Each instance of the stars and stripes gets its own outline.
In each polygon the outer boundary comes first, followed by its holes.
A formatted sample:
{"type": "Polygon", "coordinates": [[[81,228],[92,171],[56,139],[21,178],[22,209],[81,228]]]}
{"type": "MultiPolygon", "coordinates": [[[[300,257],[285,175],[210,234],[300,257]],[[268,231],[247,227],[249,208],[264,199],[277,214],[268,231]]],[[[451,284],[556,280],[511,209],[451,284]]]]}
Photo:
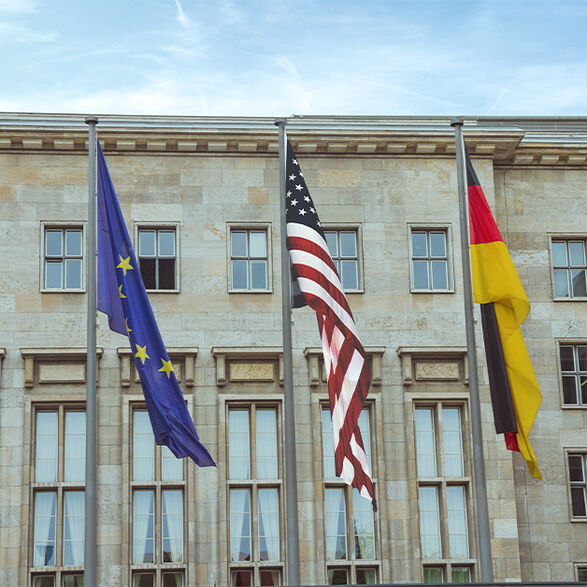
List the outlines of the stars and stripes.
{"type": "Polygon", "coordinates": [[[292,148],[288,141],[286,167],[287,185],[286,208],[287,230],[287,244],[290,255],[293,278],[302,294],[294,300],[294,306],[308,305],[316,311],[322,344],[325,367],[327,373],[333,432],[336,474],[355,488],[375,505],[373,485],[358,423],[359,417],[367,396],[370,380],[370,372],[365,353],[359,338],[355,323],[337,272],[329,252],[319,218],[292,148]]]}

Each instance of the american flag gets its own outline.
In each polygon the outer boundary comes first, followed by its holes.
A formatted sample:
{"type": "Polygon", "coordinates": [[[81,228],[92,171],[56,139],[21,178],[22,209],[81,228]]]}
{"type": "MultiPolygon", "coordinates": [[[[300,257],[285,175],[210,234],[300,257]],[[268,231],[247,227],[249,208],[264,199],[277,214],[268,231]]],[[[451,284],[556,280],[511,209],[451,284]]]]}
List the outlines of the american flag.
{"type": "Polygon", "coordinates": [[[286,199],[287,245],[291,260],[293,280],[299,288],[301,295],[296,297],[294,306],[307,304],[316,311],[321,339],[328,384],[333,433],[336,474],[348,484],[358,489],[361,494],[375,504],[373,485],[358,423],[359,417],[367,396],[370,380],[370,369],[338,274],[328,249],[319,218],[304,179],[301,169],[289,141],[287,145],[286,180],[287,190],[286,199]]]}

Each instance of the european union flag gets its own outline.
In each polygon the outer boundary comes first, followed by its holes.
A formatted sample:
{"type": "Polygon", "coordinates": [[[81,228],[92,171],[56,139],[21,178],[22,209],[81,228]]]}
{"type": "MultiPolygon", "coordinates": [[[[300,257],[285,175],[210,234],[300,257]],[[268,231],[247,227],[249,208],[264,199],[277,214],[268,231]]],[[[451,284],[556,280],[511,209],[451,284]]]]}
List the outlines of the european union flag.
{"type": "Polygon", "coordinates": [[[110,329],[129,337],[135,363],[140,379],[156,443],[167,446],[177,458],[189,456],[200,466],[215,466],[214,462],[206,449],[200,442],[164,345],[146,292],[114,188],[112,184],[103,154],[98,142],[97,146],[98,172],[97,210],[98,214],[98,310],[108,315],[110,329]]]}

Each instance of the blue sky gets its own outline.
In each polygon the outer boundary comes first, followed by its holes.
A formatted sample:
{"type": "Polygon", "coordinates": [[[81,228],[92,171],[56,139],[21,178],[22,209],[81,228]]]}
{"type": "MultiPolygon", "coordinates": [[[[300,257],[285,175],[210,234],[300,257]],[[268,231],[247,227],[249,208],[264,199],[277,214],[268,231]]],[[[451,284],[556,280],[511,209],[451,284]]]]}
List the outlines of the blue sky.
{"type": "Polygon", "coordinates": [[[0,111],[183,115],[274,116],[297,114],[402,115],[587,115],[587,0],[141,0],[0,0],[0,111]]]}

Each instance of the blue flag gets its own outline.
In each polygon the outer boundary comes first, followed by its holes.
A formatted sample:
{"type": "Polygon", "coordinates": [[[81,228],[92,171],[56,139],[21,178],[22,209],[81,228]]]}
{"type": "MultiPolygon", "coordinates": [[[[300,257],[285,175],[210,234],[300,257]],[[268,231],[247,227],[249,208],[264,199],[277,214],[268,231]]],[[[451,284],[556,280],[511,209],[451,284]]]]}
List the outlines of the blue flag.
{"type": "Polygon", "coordinates": [[[177,458],[189,456],[200,466],[215,466],[214,462],[206,449],[200,442],[157,326],[143,282],[117,198],[99,142],[97,146],[98,170],[97,210],[98,214],[98,310],[108,315],[110,329],[129,338],[136,368],[139,375],[156,443],[167,446],[177,458]]]}

